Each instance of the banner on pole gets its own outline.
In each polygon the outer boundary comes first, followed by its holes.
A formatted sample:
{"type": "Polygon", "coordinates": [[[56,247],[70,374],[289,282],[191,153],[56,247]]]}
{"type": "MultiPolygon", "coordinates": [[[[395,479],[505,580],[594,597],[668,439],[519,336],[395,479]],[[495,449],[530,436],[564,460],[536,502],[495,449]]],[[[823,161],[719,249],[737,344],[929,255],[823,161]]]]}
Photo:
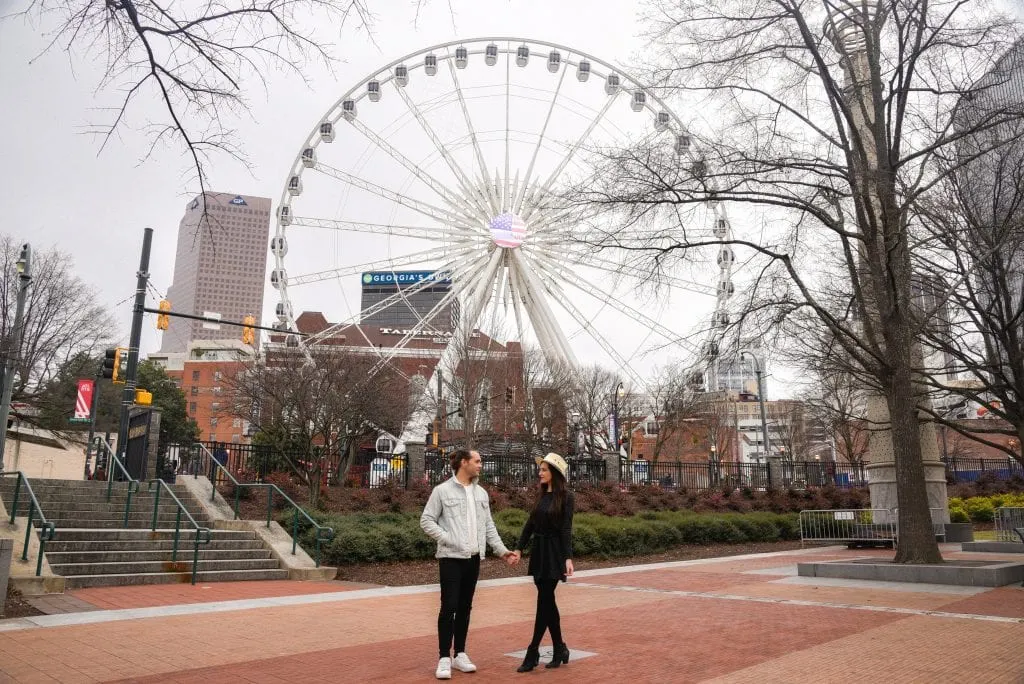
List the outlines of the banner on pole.
{"type": "Polygon", "coordinates": [[[89,419],[91,415],[91,410],[93,394],[95,385],[93,379],[79,379],[77,387],[77,394],[74,417],[76,419],[89,419]]]}

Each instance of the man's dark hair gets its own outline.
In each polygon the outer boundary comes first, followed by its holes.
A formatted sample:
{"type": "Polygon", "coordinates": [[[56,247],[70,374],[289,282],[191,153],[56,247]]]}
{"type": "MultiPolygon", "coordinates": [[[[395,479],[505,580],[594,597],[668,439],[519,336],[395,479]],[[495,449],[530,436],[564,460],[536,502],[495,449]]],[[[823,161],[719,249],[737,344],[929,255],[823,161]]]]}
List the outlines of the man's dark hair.
{"type": "Polygon", "coordinates": [[[453,473],[457,473],[462,463],[472,458],[472,453],[470,450],[460,449],[451,453],[450,460],[450,465],[453,473]]]}

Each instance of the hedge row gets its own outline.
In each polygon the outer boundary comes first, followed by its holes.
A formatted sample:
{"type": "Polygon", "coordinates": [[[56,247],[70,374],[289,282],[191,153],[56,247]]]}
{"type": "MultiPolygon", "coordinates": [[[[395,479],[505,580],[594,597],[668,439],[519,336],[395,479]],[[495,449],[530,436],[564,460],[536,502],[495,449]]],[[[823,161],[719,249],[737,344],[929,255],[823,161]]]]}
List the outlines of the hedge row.
{"type": "Polygon", "coordinates": [[[964,499],[957,497],[949,498],[949,509],[951,522],[958,523],[974,522],[979,523],[986,523],[993,522],[996,508],[1005,507],[1024,507],[1024,494],[1007,493],[988,496],[977,496],[964,499]]]}
{"type": "MultiPolygon", "coordinates": [[[[684,544],[764,542],[799,539],[798,519],[795,514],[752,513],[746,514],[702,514],[662,511],[642,513],[631,517],[616,517],[593,513],[582,513],[575,516],[573,534],[574,551],[577,556],[620,557],[662,552],[684,544]]],[[[323,562],[329,565],[426,559],[434,557],[435,545],[419,528],[419,515],[406,513],[362,514],[346,515],[315,513],[316,522],[333,527],[336,535],[323,549],[323,562]]],[[[505,544],[512,549],[526,519],[526,513],[519,509],[506,509],[495,514],[495,523],[505,544]]],[[[300,543],[311,554],[315,549],[312,526],[302,521],[300,543]]],[[[291,519],[290,515],[278,521],[289,530],[291,519]]]]}

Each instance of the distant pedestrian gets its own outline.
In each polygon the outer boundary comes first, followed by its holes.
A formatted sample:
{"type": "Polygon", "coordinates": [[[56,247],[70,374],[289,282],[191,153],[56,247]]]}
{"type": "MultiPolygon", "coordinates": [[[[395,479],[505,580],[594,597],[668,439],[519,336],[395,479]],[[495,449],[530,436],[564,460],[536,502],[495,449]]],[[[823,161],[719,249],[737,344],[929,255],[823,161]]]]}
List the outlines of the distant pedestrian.
{"type": "Polygon", "coordinates": [[[538,592],[533,636],[518,672],[529,672],[539,664],[539,645],[546,631],[550,633],[553,646],[553,658],[546,668],[556,668],[568,662],[570,653],[562,636],[559,611],[555,599],[555,592],[559,581],[565,581],[574,574],[572,539],[574,495],[567,487],[568,463],[557,453],[548,453],[543,459],[539,459],[539,479],[536,502],[517,542],[514,561],[518,561],[523,549],[530,545],[530,558],[528,574],[532,576],[538,592]]]}
{"type": "Polygon", "coordinates": [[[458,450],[452,453],[450,463],[454,476],[433,489],[420,520],[421,527],[437,544],[436,556],[439,560],[441,603],[438,620],[439,659],[435,674],[438,679],[450,679],[452,667],[464,672],[475,672],[477,668],[466,654],[466,642],[474,594],[479,574],[480,562],[489,545],[495,553],[511,564],[518,558],[504,546],[490,513],[489,494],[476,483],[482,466],[481,455],[477,451],[458,450]],[[455,657],[452,658],[453,641],[455,657]]]}

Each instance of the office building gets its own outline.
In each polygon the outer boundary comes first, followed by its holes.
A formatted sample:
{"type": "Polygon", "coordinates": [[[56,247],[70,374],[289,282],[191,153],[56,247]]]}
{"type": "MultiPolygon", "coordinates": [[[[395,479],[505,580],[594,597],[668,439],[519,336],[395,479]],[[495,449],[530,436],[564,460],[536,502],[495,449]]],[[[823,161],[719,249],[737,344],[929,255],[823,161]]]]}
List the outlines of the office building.
{"type": "MultiPolygon", "coordinates": [[[[203,199],[200,195],[189,203],[179,225],[173,281],[167,293],[173,311],[190,314],[218,313],[225,320],[241,321],[247,315],[255,316],[258,323],[262,313],[270,221],[271,199],[228,193],[206,192],[205,212],[203,199]]],[[[224,326],[212,330],[203,322],[171,317],[169,328],[163,334],[160,353],[186,352],[192,341],[241,338],[241,328],[224,326]]]]}
{"type": "Polygon", "coordinates": [[[451,293],[451,279],[437,277],[434,271],[382,271],[362,273],[361,324],[382,326],[403,329],[423,329],[443,331],[453,330],[458,319],[458,303],[456,297],[450,297],[446,303],[444,298],[451,293]]]}

